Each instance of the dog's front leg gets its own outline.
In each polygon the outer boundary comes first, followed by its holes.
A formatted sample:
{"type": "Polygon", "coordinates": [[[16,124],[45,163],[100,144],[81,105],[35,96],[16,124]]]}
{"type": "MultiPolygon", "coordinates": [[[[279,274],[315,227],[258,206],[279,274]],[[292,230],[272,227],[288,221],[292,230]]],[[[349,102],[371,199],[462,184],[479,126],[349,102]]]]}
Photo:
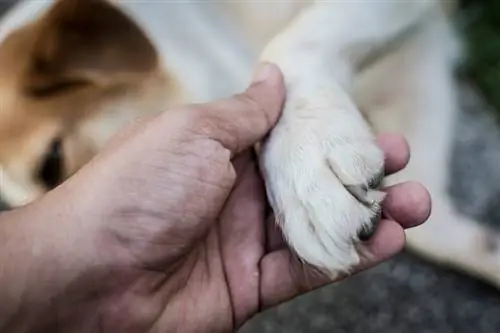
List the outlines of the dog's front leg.
{"type": "Polygon", "coordinates": [[[360,261],[359,243],[371,236],[380,217],[380,208],[383,194],[375,189],[383,176],[384,157],[371,130],[351,98],[351,83],[360,65],[371,51],[388,43],[420,20],[432,5],[427,2],[340,2],[318,3],[307,9],[284,31],[273,40],[263,52],[261,59],[275,63],[280,67],[284,75],[287,89],[287,97],[282,117],[262,147],[260,161],[270,202],[286,240],[301,260],[319,269],[331,277],[350,271],[360,261]]]}

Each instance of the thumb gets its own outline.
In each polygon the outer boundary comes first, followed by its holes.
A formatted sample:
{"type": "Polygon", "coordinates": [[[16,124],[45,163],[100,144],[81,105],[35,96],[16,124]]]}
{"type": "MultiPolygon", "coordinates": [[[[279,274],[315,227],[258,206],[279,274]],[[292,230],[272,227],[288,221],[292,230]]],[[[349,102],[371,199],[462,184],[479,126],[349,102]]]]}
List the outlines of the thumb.
{"type": "Polygon", "coordinates": [[[229,98],[197,106],[196,108],[199,112],[196,123],[209,137],[219,142],[234,155],[248,148],[263,138],[277,122],[281,113],[285,97],[285,87],[282,74],[276,65],[268,63],[263,63],[258,68],[255,74],[253,82],[246,91],[229,98]]]}

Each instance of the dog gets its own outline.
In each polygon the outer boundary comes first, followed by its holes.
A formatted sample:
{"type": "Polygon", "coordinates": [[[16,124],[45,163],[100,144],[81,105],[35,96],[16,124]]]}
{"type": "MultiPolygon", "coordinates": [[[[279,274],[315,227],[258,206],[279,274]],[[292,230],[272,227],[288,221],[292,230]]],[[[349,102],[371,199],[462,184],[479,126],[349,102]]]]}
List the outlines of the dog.
{"type": "Polygon", "coordinates": [[[157,113],[179,104],[208,101],[241,91],[247,85],[258,60],[276,63],[283,72],[287,88],[287,97],[281,119],[261,147],[259,160],[270,204],[287,242],[300,259],[331,277],[350,272],[364,254],[361,246],[375,231],[384,195],[379,189],[383,173],[384,157],[375,140],[376,132],[400,132],[408,138],[413,157],[405,170],[383,180],[388,185],[411,179],[424,183],[433,197],[433,215],[425,225],[407,231],[407,247],[426,259],[458,269],[500,287],[500,269],[499,234],[457,212],[446,190],[454,121],[458,109],[455,67],[463,57],[460,37],[453,25],[454,1],[287,1],[271,2],[222,0],[218,2],[139,2],[96,0],[27,1],[19,2],[0,22],[0,164],[2,173],[0,196],[12,207],[27,204],[58,185],[89,161],[120,128],[139,117],[157,113]]]}

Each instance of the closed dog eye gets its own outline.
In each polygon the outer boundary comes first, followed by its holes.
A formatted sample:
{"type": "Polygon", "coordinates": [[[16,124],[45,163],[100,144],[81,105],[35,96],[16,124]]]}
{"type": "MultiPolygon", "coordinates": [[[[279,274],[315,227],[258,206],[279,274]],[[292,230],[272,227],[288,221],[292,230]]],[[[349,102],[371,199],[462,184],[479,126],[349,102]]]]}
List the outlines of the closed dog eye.
{"type": "Polygon", "coordinates": [[[25,93],[30,97],[35,98],[44,98],[53,97],[56,95],[62,94],[75,89],[85,87],[89,83],[83,80],[75,80],[71,81],[67,81],[55,82],[49,85],[34,86],[30,86],[25,89],[25,93]]]}
{"type": "Polygon", "coordinates": [[[51,189],[56,187],[61,183],[63,179],[64,169],[64,159],[62,145],[62,138],[57,138],[50,144],[49,148],[44,156],[38,175],[39,179],[47,189],[51,189]]]}

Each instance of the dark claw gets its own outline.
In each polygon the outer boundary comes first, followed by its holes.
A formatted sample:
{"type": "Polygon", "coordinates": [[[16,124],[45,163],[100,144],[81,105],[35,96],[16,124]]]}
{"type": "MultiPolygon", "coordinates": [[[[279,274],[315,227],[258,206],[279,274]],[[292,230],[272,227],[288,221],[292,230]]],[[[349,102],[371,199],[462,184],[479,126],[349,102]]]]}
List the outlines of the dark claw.
{"type": "Polygon", "coordinates": [[[368,182],[368,186],[373,189],[378,189],[382,185],[382,181],[383,181],[385,177],[385,173],[386,172],[382,171],[379,173],[372,179],[368,182]]]}
{"type": "Polygon", "coordinates": [[[368,187],[364,185],[346,185],[345,187],[350,194],[360,202],[366,206],[368,206],[372,205],[372,202],[371,202],[367,199],[368,187]]]}
{"type": "Polygon", "coordinates": [[[359,240],[365,242],[370,240],[376,232],[380,223],[381,219],[381,211],[380,208],[372,218],[369,224],[370,225],[363,226],[363,228],[359,231],[358,236],[359,240]]]}

